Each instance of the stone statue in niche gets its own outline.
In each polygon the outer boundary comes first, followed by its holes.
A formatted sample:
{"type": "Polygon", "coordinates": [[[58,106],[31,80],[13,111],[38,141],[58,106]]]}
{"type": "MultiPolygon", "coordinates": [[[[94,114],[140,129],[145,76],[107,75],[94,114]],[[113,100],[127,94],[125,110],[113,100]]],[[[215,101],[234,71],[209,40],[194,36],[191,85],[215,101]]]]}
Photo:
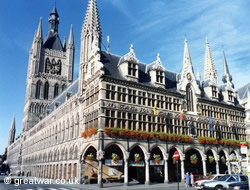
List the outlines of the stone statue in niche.
{"type": "Polygon", "coordinates": [[[196,130],[194,124],[194,122],[192,121],[188,121],[187,126],[188,124],[190,135],[192,136],[196,136],[196,130]]]}

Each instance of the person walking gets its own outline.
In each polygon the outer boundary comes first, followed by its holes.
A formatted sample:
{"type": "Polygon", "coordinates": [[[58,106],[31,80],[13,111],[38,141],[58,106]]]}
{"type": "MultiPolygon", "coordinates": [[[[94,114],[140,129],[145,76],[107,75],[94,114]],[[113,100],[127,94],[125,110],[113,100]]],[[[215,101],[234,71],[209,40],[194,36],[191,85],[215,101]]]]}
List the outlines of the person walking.
{"type": "Polygon", "coordinates": [[[190,176],[188,171],[185,176],[186,180],[186,183],[185,187],[188,188],[190,184],[190,176]]]}
{"type": "Polygon", "coordinates": [[[194,176],[191,172],[190,176],[191,186],[194,187],[194,176]]]}

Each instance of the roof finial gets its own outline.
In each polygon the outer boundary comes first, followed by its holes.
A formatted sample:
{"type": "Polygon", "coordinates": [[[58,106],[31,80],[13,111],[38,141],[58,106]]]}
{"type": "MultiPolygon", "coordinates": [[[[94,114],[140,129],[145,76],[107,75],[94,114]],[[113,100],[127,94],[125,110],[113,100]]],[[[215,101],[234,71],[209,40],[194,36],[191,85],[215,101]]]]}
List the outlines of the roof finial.
{"type": "Polygon", "coordinates": [[[161,54],[157,53],[157,60],[160,61],[160,55],[161,54]]]}
{"type": "Polygon", "coordinates": [[[130,52],[134,52],[134,48],[132,43],[130,47],[130,52]]]}

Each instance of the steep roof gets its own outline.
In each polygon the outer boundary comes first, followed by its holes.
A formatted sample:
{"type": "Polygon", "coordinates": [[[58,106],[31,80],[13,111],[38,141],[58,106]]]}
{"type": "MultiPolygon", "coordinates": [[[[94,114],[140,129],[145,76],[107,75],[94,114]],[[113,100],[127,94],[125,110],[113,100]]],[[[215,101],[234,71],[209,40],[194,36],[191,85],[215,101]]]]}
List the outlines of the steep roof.
{"type": "Polygon", "coordinates": [[[245,85],[237,90],[239,97],[241,100],[248,98],[248,93],[250,93],[250,81],[249,83],[245,85]]]}

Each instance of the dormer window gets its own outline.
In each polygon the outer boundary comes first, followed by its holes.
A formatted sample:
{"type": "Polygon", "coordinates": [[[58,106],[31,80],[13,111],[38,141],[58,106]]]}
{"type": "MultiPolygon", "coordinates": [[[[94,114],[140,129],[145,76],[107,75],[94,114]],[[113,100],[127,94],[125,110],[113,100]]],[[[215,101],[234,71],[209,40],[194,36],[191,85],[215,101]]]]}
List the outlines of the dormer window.
{"type": "Polygon", "coordinates": [[[128,75],[136,77],[136,73],[137,69],[136,68],[136,64],[134,63],[128,63],[128,75]]]}
{"type": "Polygon", "coordinates": [[[233,95],[232,91],[228,91],[228,100],[231,102],[233,102],[233,95]]]}
{"type": "Polygon", "coordinates": [[[215,97],[216,99],[217,95],[217,90],[215,86],[212,86],[212,97],[215,97]]]}
{"type": "Polygon", "coordinates": [[[163,71],[156,71],[156,82],[161,83],[163,83],[164,76],[163,71]]]}

